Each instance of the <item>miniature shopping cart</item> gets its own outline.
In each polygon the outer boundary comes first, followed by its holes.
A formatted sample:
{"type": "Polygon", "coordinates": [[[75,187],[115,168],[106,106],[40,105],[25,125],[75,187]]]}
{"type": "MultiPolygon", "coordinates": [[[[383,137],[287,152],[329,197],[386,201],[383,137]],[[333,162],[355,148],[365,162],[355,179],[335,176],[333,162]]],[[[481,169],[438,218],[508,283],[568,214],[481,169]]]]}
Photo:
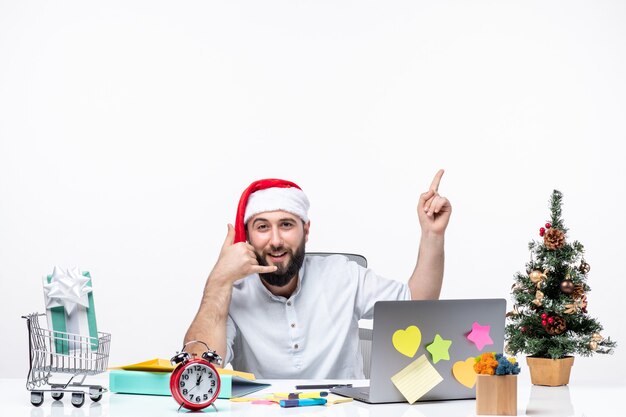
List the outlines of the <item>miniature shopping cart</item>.
{"type": "Polygon", "coordinates": [[[99,401],[106,389],[99,385],[84,385],[83,382],[88,375],[94,375],[106,371],[109,357],[110,339],[110,334],[98,332],[98,337],[83,336],[75,334],[50,330],[40,327],[39,317],[47,315],[34,313],[22,317],[27,320],[27,324],[29,335],[29,371],[25,388],[31,393],[31,403],[35,406],[40,406],[44,400],[44,392],[50,392],[53,400],[61,400],[65,393],[71,393],[71,402],[73,406],[80,407],[84,404],[86,392],[94,403],[99,401]],[[56,374],[69,374],[69,380],[64,383],[52,382],[60,377],[56,374]]]}

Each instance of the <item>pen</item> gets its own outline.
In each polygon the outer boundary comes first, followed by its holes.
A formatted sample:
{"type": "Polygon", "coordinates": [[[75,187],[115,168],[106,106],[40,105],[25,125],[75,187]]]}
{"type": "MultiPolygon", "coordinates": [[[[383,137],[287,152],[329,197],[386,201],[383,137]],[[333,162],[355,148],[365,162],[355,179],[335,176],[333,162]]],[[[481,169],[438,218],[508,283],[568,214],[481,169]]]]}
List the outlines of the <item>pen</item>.
{"type": "Polygon", "coordinates": [[[291,393],[283,392],[278,392],[273,394],[275,398],[282,399],[291,399],[314,398],[318,398],[328,396],[328,391],[311,391],[309,392],[289,392],[291,393]]]}
{"type": "Polygon", "coordinates": [[[328,389],[338,387],[352,387],[352,384],[322,384],[320,385],[296,385],[296,389],[328,389]]]}
{"type": "Polygon", "coordinates": [[[327,391],[315,391],[313,392],[301,392],[289,393],[288,395],[288,399],[296,399],[317,398],[329,396],[327,391]]]}
{"type": "Polygon", "coordinates": [[[323,398],[318,398],[314,399],[312,398],[310,399],[296,399],[280,400],[279,405],[284,408],[291,407],[313,406],[316,405],[326,405],[327,400],[323,398]]]}

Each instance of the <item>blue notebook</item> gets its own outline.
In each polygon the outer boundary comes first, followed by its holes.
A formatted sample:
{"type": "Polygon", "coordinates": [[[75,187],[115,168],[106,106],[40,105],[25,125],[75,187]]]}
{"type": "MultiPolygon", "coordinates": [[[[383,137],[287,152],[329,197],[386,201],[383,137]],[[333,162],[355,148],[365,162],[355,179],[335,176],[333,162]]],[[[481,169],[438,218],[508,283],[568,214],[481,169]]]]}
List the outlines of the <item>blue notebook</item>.
{"type": "MultiPolygon", "coordinates": [[[[171,396],[171,392],[169,387],[171,372],[159,372],[116,370],[109,370],[109,390],[114,393],[171,396]]],[[[263,383],[246,379],[242,377],[233,375],[221,374],[220,376],[221,386],[218,398],[223,399],[228,399],[243,396],[260,390],[270,386],[271,384],[263,383]]]]}

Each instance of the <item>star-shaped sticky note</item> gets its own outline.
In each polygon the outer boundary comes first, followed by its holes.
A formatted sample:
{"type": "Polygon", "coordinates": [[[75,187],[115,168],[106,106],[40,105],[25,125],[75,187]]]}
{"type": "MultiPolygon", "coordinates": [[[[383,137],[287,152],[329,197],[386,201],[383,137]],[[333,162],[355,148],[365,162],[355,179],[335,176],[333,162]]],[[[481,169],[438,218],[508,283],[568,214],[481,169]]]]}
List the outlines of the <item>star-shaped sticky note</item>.
{"type": "Polygon", "coordinates": [[[425,348],[432,354],[433,363],[437,364],[436,363],[441,360],[450,360],[449,353],[449,349],[453,341],[444,339],[437,333],[433,342],[425,348]]]}
{"type": "Polygon", "coordinates": [[[467,335],[467,339],[474,343],[478,349],[478,350],[482,350],[485,345],[489,345],[493,344],[493,340],[491,338],[489,334],[490,330],[490,325],[481,326],[478,322],[474,322],[472,327],[472,331],[467,335]]]}

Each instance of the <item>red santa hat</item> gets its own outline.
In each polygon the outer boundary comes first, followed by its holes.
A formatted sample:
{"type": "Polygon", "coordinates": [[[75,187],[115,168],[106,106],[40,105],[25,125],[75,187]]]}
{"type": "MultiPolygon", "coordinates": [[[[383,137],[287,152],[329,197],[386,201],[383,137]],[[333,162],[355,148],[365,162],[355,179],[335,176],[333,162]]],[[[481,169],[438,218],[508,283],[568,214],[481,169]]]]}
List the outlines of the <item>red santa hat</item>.
{"type": "Polygon", "coordinates": [[[307,213],[310,205],[307,197],[298,185],[292,182],[280,179],[263,179],[254,182],[243,192],[239,201],[235,223],[235,243],[246,241],[246,234],[245,225],[250,218],[259,213],[279,210],[288,212],[299,216],[305,223],[309,221],[307,213]]]}

